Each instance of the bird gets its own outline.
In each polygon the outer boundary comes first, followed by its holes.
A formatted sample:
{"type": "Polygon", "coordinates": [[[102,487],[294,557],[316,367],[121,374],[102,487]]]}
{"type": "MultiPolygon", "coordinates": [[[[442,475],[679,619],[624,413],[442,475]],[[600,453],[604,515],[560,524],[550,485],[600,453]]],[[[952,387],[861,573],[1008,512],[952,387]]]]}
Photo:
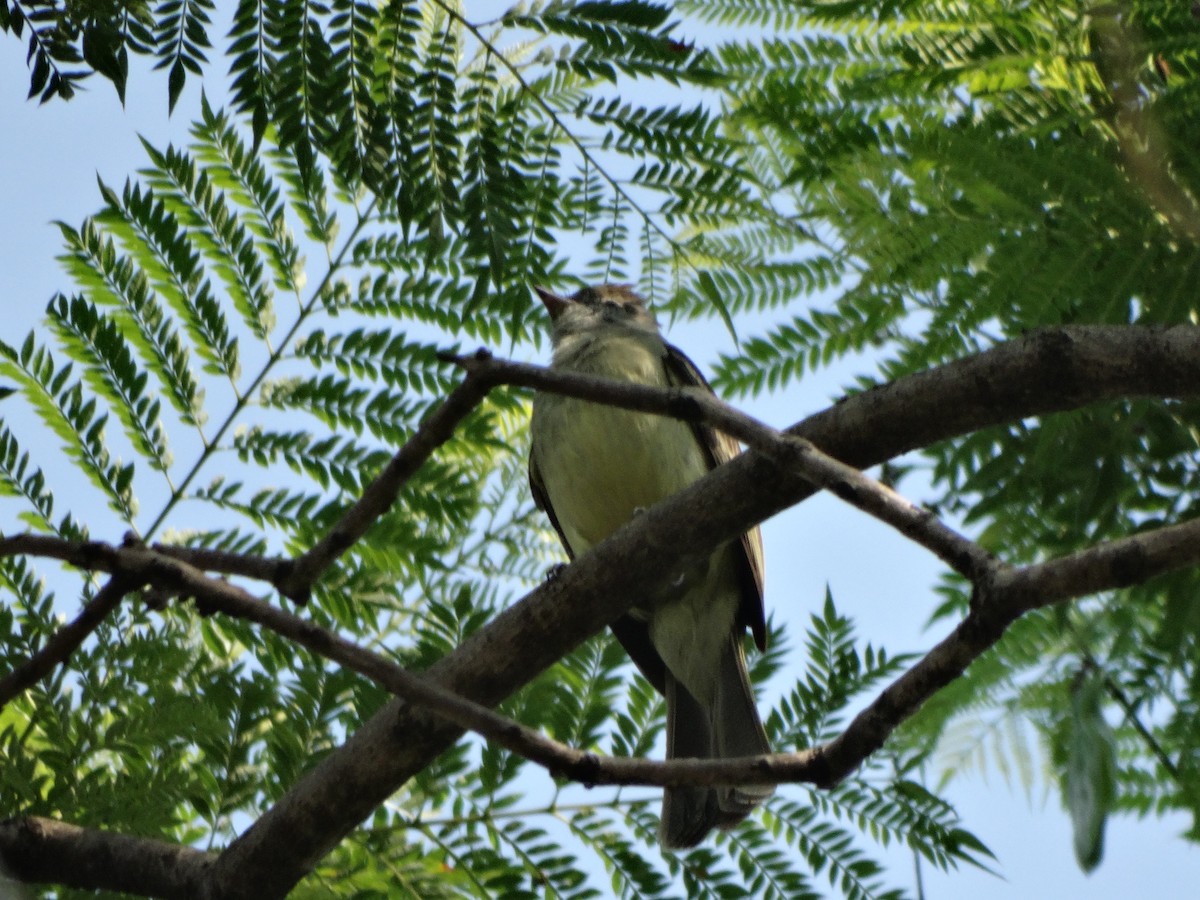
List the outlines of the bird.
{"type": "MultiPolygon", "coordinates": [[[[757,527],[713,552],[707,561],[684,573],[669,593],[652,603],[638,601],[610,628],[641,672],[666,699],[666,758],[725,758],[764,755],[771,752],[747,671],[742,639],[748,627],[760,652],[767,647],[763,593],[764,563],[761,536],[757,527]]],[[[547,514],[569,557],[578,557],[647,508],[681,490],[741,452],[737,441],[707,426],[538,391],[532,406],[529,480],[536,505],[547,514]]],[[[552,321],[552,369],[647,385],[711,388],[685,353],[665,341],[653,313],[629,285],[603,284],[583,288],[568,298],[534,287],[552,321]]],[[[714,828],[731,829],[774,792],[768,784],[717,787],[666,787],[658,836],[664,850],[681,850],[699,845],[714,828]]]]}

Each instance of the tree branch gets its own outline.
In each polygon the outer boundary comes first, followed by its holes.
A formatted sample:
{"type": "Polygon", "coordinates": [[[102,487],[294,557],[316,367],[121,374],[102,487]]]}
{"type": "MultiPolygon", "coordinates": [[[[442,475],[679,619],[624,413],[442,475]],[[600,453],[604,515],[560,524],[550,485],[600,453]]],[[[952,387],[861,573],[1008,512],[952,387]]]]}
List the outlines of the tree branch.
{"type": "Polygon", "coordinates": [[[1097,545],[1054,560],[998,574],[994,587],[996,591],[1019,597],[1018,614],[1064,600],[1141,583],[1154,576],[1193,563],[1200,540],[1200,518],[1178,524],[1166,526],[1097,545]]]}
{"type": "Polygon", "coordinates": [[[313,547],[289,564],[285,564],[274,584],[282,594],[300,605],[307,603],[313,583],[341,554],[363,536],[370,527],[392,505],[403,486],[438,448],[452,437],[458,424],[478,406],[493,385],[485,379],[469,375],[447,398],[436,411],[421,423],[417,430],[337,524],[313,547]]]}
{"type": "Polygon", "coordinates": [[[0,856],[13,876],[23,881],[34,883],[53,883],[86,890],[100,888],[137,895],[186,900],[203,895],[204,885],[215,857],[184,845],[81,827],[45,818],[31,816],[0,821],[0,856]]]}
{"type": "MultiPolygon", "coordinates": [[[[725,403],[709,391],[692,388],[665,388],[627,383],[495,359],[483,350],[469,356],[445,356],[468,372],[465,380],[421,426],[363,493],[362,497],[314,547],[294,560],[157,544],[153,548],[156,552],[204,570],[245,576],[268,582],[283,595],[304,606],[314,581],[392,505],[404,485],[496,384],[509,384],[554,392],[611,405],[709,424],[726,432],[857,507],[887,523],[926,548],[969,579],[975,580],[994,563],[991,555],[885,485],[827,455],[802,437],[785,434],[725,403]]],[[[52,671],[101,621],[91,618],[102,606],[85,610],[79,621],[65,629],[62,645],[55,643],[0,682],[0,705],[52,671]],[[91,623],[74,644],[65,646],[86,620],[91,623]]],[[[99,567],[113,572],[111,565],[94,566],[93,554],[111,552],[111,546],[97,542],[45,553],[86,568],[99,567]]],[[[24,546],[30,553],[55,542],[32,535],[20,535],[0,543],[0,553],[24,546]]]]}
{"type": "MultiPolygon", "coordinates": [[[[114,573],[114,580],[132,586],[150,584],[193,598],[204,615],[218,612],[253,622],[271,630],[325,658],[368,677],[398,697],[417,703],[465,730],[472,731],[539,764],[556,774],[588,784],[639,784],[655,786],[715,783],[726,773],[737,780],[772,781],[771,772],[757,776],[745,765],[675,765],[635,759],[606,758],[570,747],[408,671],[383,656],[343,638],[328,629],[258,599],[239,586],[208,576],[183,561],[160,556],[155,550],[139,546],[117,547],[97,542],[81,543],[50,536],[24,535],[0,541],[0,555],[20,552],[60,559],[114,573]]],[[[803,771],[792,768],[789,780],[800,780],[803,771]]]]}
{"type": "Polygon", "coordinates": [[[607,757],[572,748],[410,672],[395,663],[316,624],[257,599],[238,586],[210,577],[177,560],[159,558],[153,549],[92,544],[81,545],[50,536],[0,542],[0,553],[14,546],[62,559],[87,560],[131,585],[150,577],[159,586],[193,596],[205,614],[217,611],[254,622],[371,679],[398,696],[426,707],[437,715],[509,749],[559,775],[590,785],[679,786],[810,781],[829,788],[858,767],[905,718],[999,639],[1008,625],[1029,610],[1140,581],[1173,569],[1200,563],[1200,519],[1095,546],[1056,560],[1019,569],[994,568],[977,585],[977,603],[958,628],[884,691],[837,739],[819,748],[757,757],[670,761],[607,757]]]}
{"type": "Polygon", "coordinates": [[[1126,177],[1144,196],[1147,203],[1177,237],[1193,244],[1200,244],[1200,204],[1190,185],[1177,175],[1171,141],[1157,116],[1152,96],[1144,96],[1139,83],[1139,71],[1145,64],[1145,39],[1115,5],[1103,10],[1095,7],[1090,32],[1091,58],[1108,93],[1107,102],[1095,102],[1099,116],[1110,128],[1120,150],[1126,177]]]}
{"type": "MultiPolygon", "coordinates": [[[[1126,562],[1136,556],[1138,579],[1200,561],[1200,524],[1199,520],[1100,545],[1061,559],[1019,570],[1001,571],[980,587],[981,599],[958,628],[888,688],[835,740],[817,748],[760,757],[669,761],[604,757],[565,745],[411,673],[387,659],[287,611],[262,602],[235,585],[208,577],[181,561],[161,558],[155,551],[140,547],[79,546],[54,537],[6,541],[5,551],[18,546],[63,559],[77,559],[111,567],[115,581],[135,582],[151,576],[159,586],[193,595],[205,612],[217,611],[253,621],[376,681],[397,695],[419,703],[464,729],[472,730],[562,776],[590,785],[680,786],[809,781],[830,788],[860,765],[904,719],[1001,637],[1008,624],[1031,609],[1129,583],[1131,571],[1126,562]],[[1036,589],[1042,576],[1051,581],[1048,593],[1036,589]]],[[[19,878],[87,888],[101,887],[167,897],[196,895],[214,858],[185,847],[88,830],[50,820],[29,818],[0,823],[0,852],[19,878]],[[62,860],[77,857],[88,862],[62,872],[62,860]]]]}
{"type": "MultiPolygon", "coordinates": [[[[1069,327],[1044,330],[973,357],[863,393],[792,428],[786,434],[803,438],[858,466],[872,465],[915,448],[980,428],[1123,396],[1195,397],[1200,393],[1200,328],[1069,327]]],[[[668,588],[677,574],[766,517],[811,495],[813,486],[784,460],[755,448],[633,520],[475,634],[418,679],[482,707],[493,706],[622,613],[634,597],[651,597],[668,588]]],[[[281,897],[352,828],[459,737],[462,728],[429,711],[398,699],[387,705],[341,747],[323,759],[218,858],[197,897],[281,897]]],[[[762,780],[785,780],[788,765],[804,769],[804,778],[831,785],[854,769],[920,702],[962,672],[1023,611],[1101,589],[1122,586],[1194,560],[1200,523],[1190,522],[1127,538],[1020,571],[988,565],[970,613],[952,634],[888,688],[838,738],[820,749],[749,762],[762,780]]],[[[88,544],[79,554],[97,568],[132,565],[131,577],[167,584],[182,593],[223,595],[226,588],[264,609],[270,609],[241,590],[145,548],[106,548],[88,544]]],[[[661,778],[743,779],[742,770],[701,772],[710,763],[686,763],[672,773],[656,762],[612,761],[654,767],[661,778]]],[[[48,539],[25,536],[24,553],[48,539]]],[[[19,545],[9,539],[1,546],[11,553],[19,545]]]]}
{"type": "Polygon", "coordinates": [[[826,454],[804,437],[779,431],[721,400],[711,391],[693,387],[661,387],[623,382],[589,375],[497,359],[482,351],[470,356],[445,356],[471,374],[489,382],[526,387],[614,406],[710,425],[789,468],[816,486],[830,491],[841,499],[888,524],[927,549],[970,580],[981,576],[994,561],[990,553],[939,521],[929,510],[916,506],[893,489],[826,454]]]}
{"type": "Polygon", "coordinates": [[[219,574],[240,576],[268,583],[277,588],[293,561],[283,557],[268,557],[200,547],[192,547],[156,542],[148,546],[157,553],[184,562],[196,569],[219,574]]]}
{"type": "Polygon", "coordinates": [[[919,705],[963,672],[967,666],[998,640],[1010,624],[1028,611],[1105,590],[1128,586],[1135,570],[1138,582],[1177,568],[1200,563],[1200,518],[1189,522],[1101,544],[1055,560],[1018,569],[1000,568],[976,585],[976,596],[969,614],[955,630],[885,690],[851,722],[843,733],[819,750],[827,770],[816,780],[819,786],[831,787],[859,766],[864,759],[879,747],[894,728],[916,711],[919,705]]]}
{"type": "MultiPolygon", "coordinates": [[[[64,664],[89,635],[111,614],[132,587],[122,579],[116,576],[106,584],[88,601],[75,619],[55,633],[37,653],[17,666],[0,680],[0,709],[15,697],[45,677],[59,665],[64,664]]],[[[8,541],[0,539],[0,555],[8,541]]]]}

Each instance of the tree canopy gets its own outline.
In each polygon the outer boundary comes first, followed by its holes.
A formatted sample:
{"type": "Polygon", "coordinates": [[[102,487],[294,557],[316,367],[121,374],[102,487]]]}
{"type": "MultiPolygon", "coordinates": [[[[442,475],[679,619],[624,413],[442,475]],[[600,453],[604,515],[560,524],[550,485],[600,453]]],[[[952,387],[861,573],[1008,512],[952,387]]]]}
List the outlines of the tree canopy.
{"type": "Polygon", "coordinates": [[[27,47],[31,99],[66,103],[82,84],[125,86],[151,60],[175,114],[194,120],[183,146],[146,146],[125,184],[100,184],[95,215],[59,225],[66,282],[31,335],[0,340],[0,813],[0,858],[12,874],[56,891],[164,896],[629,896],[900,897],[910,893],[875,857],[878,846],[902,842],[929,865],[989,864],[989,852],[938,793],[963,763],[945,751],[987,713],[1033,726],[1074,823],[1079,865],[1098,866],[1109,815],[1200,814],[1200,533],[1191,514],[1199,482],[1200,331],[1194,287],[1200,276],[1200,12],[1189,4],[786,0],[553,0],[484,11],[450,0],[279,0],[56,3],[3,0],[0,27],[27,47]],[[754,769],[762,779],[796,782],[740,827],[684,855],[656,850],[656,796],[624,786],[721,777],[716,771],[641,765],[661,740],[663,704],[602,629],[636,599],[667,588],[672,567],[825,488],[934,551],[947,565],[931,615],[959,624],[921,659],[864,643],[830,595],[800,635],[773,624],[771,649],[751,660],[755,680],[787,679],[765,722],[778,756],[754,769]],[[559,553],[525,486],[529,389],[563,391],[711,423],[737,436],[750,450],[546,581],[559,553]],[[739,337],[711,378],[728,401],[779,391],[853,353],[875,367],[842,402],[778,432],[718,404],[563,380],[498,358],[542,348],[546,331],[528,287],[630,281],[661,313],[718,323],[739,337]],[[923,509],[900,499],[917,466],[929,477],[923,509]],[[212,85],[195,110],[180,102],[189,77],[212,85]],[[581,803],[559,799],[570,780],[601,785],[581,803]]]}

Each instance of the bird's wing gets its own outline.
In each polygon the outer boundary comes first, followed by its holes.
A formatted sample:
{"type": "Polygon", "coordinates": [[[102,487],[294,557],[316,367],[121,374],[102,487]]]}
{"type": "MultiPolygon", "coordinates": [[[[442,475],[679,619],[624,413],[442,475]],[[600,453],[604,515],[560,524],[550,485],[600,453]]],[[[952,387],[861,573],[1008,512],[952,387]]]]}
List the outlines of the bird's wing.
{"type": "MultiPolygon", "coordinates": [[[[742,551],[739,555],[739,581],[741,588],[741,601],[739,611],[739,621],[742,626],[750,628],[757,646],[761,651],[766,649],[766,629],[763,597],[764,585],[764,557],[760,530],[757,526],[742,535],[740,545],[742,551]]],[[[732,460],[743,450],[735,439],[703,423],[696,423],[691,426],[712,468],[732,460]]],[[[681,350],[667,343],[664,363],[670,383],[675,386],[690,386],[702,388],[710,393],[714,392],[696,366],[681,350]]]]}
{"type": "Polygon", "coordinates": [[[574,559],[575,554],[558,520],[551,503],[538,467],[535,453],[531,449],[528,468],[528,477],[532,495],[537,508],[545,512],[558,535],[561,543],[570,559],[574,559]]]}
{"type": "MultiPolygon", "coordinates": [[[[609,625],[614,635],[641,672],[660,693],[665,693],[666,668],[664,662],[650,640],[647,624],[627,613],[609,625]]],[[[531,452],[529,462],[529,482],[535,505],[546,513],[556,531],[569,558],[573,560],[576,554],[557,518],[537,465],[536,453],[531,452]]]]}

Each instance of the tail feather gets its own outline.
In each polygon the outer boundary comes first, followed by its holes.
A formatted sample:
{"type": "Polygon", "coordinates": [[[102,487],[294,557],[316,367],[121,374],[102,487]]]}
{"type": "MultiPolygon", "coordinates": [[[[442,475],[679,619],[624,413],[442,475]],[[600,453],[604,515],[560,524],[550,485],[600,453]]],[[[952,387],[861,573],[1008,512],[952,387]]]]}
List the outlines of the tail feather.
{"type": "MultiPolygon", "coordinates": [[[[706,708],[667,670],[665,681],[667,709],[667,758],[720,758],[761,755],[772,752],[757,710],[747,671],[741,640],[732,634],[717,663],[717,681],[712,708],[706,708]]],[[[713,828],[731,829],[775,791],[770,785],[742,785],[717,788],[669,788],[665,789],[659,835],[661,845],[667,849],[685,849],[698,845],[713,828]]]]}
{"type": "MultiPolygon", "coordinates": [[[[684,849],[696,846],[719,821],[717,791],[705,787],[665,788],[659,832],[660,843],[666,849],[684,849]]],[[[667,759],[712,757],[713,740],[707,712],[675,678],[668,669],[665,679],[665,694],[667,706],[667,759]]]]}
{"type": "MultiPolygon", "coordinates": [[[[719,660],[715,701],[711,719],[716,756],[722,758],[750,756],[769,754],[771,750],[757,707],[747,670],[742,642],[738,635],[731,635],[730,640],[719,660]]],[[[725,787],[718,790],[718,801],[721,814],[720,827],[727,828],[736,824],[775,792],[773,786],[760,784],[725,787]]]]}

